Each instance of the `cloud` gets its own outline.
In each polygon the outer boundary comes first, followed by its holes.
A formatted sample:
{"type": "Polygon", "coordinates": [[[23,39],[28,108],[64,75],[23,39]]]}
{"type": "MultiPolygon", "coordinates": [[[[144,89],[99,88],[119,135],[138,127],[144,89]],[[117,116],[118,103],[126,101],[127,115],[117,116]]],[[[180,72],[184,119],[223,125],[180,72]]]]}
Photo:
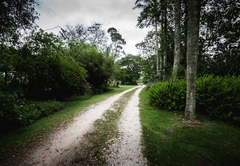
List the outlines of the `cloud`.
{"type": "Polygon", "coordinates": [[[56,14],[49,6],[45,5],[44,0],[37,0],[36,2],[38,3],[38,7],[37,5],[36,9],[40,14],[43,13],[48,15],[51,16],[55,14],[56,14]]]}
{"type": "MultiPolygon", "coordinates": [[[[137,49],[135,48],[135,44],[141,42],[144,38],[149,30],[150,29],[140,29],[136,28],[137,18],[140,12],[138,9],[132,10],[134,6],[135,0],[73,0],[36,0],[39,5],[36,10],[41,14],[39,19],[36,23],[43,29],[50,29],[54,27],[59,26],[63,27],[67,24],[75,25],[76,24],[82,24],[86,26],[90,26],[94,22],[102,23],[105,31],[111,27],[115,27],[120,33],[127,43],[124,47],[126,53],[137,54],[137,49]]],[[[56,29],[52,31],[56,34],[59,29],[56,29]]]]}

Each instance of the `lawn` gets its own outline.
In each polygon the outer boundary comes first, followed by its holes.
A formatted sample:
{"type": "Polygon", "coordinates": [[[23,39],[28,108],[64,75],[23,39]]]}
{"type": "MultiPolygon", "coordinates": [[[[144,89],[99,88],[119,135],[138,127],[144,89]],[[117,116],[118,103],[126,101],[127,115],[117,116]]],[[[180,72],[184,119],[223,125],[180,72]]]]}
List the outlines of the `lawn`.
{"type": "Polygon", "coordinates": [[[144,155],[146,156],[149,162],[149,165],[160,165],[164,166],[173,165],[183,165],[188,166],[199,165],[209,165],[213,166],[222,165],[228,166],[239,165],[240,161],[240,129],[230,125],[215,121],[210,120],[202,116],[198,115],[198,121],[193,122],[184,120],[184,116],[177,112],[169,112],[153,107],[148,104],[148,97],[147,93],[144,89],[140,94],[140,115],[143,132],[144,155]]]}
{"type": "Polygon", "coordinates": [[[31,145],[31,143],[38,141],[42,139],[50,132],[61,129],[61,127],[65,126],[66,125],[73,120],[74,117],[84,110],[84,108],[88,107],[88,106],[97,102],[102,101],[106,99],[111,96],[124,91],[131,88],[135,87],[137,86],[125,85],[121,85],[117,88],[114,88],[114,90],[103,94],[92,96],[90,99],[81,101],[70,101],[65,103],[64,105],[65,109],[55,113],[47,117],[43,118],[28,126],[17,129],[17,130],[6,133],[1,133],[0,138],[0,162],[6,158],[7,156],[15,154],[19,152],[23,148],[31,145]]]}

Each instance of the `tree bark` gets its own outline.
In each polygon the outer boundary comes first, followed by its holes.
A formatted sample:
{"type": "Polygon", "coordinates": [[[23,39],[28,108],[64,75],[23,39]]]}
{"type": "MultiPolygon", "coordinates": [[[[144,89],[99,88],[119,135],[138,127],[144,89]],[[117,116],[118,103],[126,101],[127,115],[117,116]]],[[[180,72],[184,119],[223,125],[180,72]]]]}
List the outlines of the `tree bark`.
{"type": "MultiPolygon", "coordinates": [[[[166,80],[166,73],[167,59],[167,53],[166,44],[166,40],[165,42],[164,47],[163,62],[163,73],[164,75],[163,80],[166,80]]],[[[163,25],[164,34],[166,37],[167,31],[167,11],[166,7],[164,7],[163,14],[164,15],[163,18],[164,16],[163,25]]]]}
{"type": "MultiPolygon", "coordinates": [[[[187,64],[186,63],[187,59],[186,61],[187,53],[187,30],[188,26],[187,28],[188,16],[188,0],[183,0],[183,3],[185,7],[184,8],[185,17],[184,20],[184,45],[183,56],[184,68],[186,69],[187,64]]],[[[184,76],[186,77],[186,71],[184,76]]]]}
{"type": "Polygon", "coordinates": [[[175,39],[174,43],[175,41],[174,50],[174,60],[173,71],[172,75],[173,81],[175,81],[177,77],[178,72],[180,63],[180,12],[181,0],[175,0],[175,39]]]}
{"type": "Polygon", "coordinates": [[[155,45],[156,43],[155,52],[157,61],[156,68],[157,72],[156,70],[158,80],[159,78],[158,79],[159,74],[159,57],[158,53],[159,55],[158,49],[159,51],[158,44],[159,46],[158,42],[158,38],[157,31],[158,33],[157,24],[157,20],[155,23],[155,34],[156,32],[155,37],[155,45]]]}
{"type": "Polygon", "coordinates": [[[187,44],[187,86],[186,99],[185,118],[189,120],[195,120],[196,118],[196,85],[197,67],[198,47],[199,31],[199,27],[200,7],[200,0],[188,0],[188,23],[187,44]]]}
{"type": "Polygon", "coordinates": [[[5,75],[5,85],[7,85],[8,77],[8,70],[6,68],[5,75]]]}

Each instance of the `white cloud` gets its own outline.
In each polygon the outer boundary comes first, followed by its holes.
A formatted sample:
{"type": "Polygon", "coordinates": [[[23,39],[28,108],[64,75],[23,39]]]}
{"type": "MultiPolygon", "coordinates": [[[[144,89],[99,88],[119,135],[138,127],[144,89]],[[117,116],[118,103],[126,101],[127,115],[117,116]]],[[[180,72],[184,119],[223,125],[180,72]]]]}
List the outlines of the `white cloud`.
{"type": "MultiPolygon", "coordinates": [[[[67,24],[75,25],[76,24],[82,24],[86,26],[90,25],[94,22],[98,22],[103,24],[103,29],[107,30],[107,29],[111,27],[115,27],[120,33],[127,43],[124,47],[126,53],[130,53],[136,55],[138,51],[135,46],[135,45],[143,40],[149,30],[150,29],[140,29],[136,27],[137,21],[137,17],[139,16],[140,10],[137,9],[133,10],[132,9],[136,0],[73,0],[36,0],[39,5],[36,10],[41,14],[40,19],[36,21],[40,28],[44,29],[50,29],[59,26],[63,27],[67,24]]],[[[57,33],[59,29],[54,29],[53,32],[57,33]]]]}

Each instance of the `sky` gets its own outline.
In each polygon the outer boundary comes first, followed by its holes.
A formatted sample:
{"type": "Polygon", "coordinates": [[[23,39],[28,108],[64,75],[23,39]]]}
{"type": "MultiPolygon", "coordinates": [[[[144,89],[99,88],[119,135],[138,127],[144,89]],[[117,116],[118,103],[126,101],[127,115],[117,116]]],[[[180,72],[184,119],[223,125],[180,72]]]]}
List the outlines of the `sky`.
{"type": "Polygon", "coordinates": [[[140,43],[151,29],[152,28],[147,28],[141,29],[136,26],[137,22],[137,18],[140,14],[141,10],[139,9],[131,10],[134,6],[136,0],[34,0],[40,5],[35,8],[40,15],[39,20],[36,21],[40,28],[48,32],[52,32],[58,34],[60,28],[51,29],[57,26],[64,28],[66,24],[74,25],[78,24],[82,24],[85,26],[89,26],[95,22],[103,24],[102,27],[106,32],[108,28],[112,27],[116,28],[125,40],[127,44],[123,46],[125,53],[130,54],[137,55],[138,51],[135,46],[135,44],[140,43]]]}

